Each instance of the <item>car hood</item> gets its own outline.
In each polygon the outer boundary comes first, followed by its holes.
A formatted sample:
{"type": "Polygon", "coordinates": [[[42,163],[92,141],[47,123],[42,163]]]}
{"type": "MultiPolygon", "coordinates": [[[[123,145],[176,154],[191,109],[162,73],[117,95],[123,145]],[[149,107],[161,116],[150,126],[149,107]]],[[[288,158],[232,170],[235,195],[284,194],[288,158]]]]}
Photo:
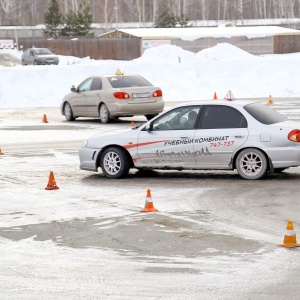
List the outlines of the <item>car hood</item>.
{"type": "Polygon", "coordinates": [[[90,137],[87,141],[88,143],[86,147],[91,148],[101,148],[109,144],[111,145],[112,144],[124,146],[124,145],[136,142],[136,140],[139,134],[140,130],[139,128],[133,129],[135,128],[129,128],[131,129],[126,129],[118,130],[112,133],[110,132],[98,134],[95,135],[90,137]]]}

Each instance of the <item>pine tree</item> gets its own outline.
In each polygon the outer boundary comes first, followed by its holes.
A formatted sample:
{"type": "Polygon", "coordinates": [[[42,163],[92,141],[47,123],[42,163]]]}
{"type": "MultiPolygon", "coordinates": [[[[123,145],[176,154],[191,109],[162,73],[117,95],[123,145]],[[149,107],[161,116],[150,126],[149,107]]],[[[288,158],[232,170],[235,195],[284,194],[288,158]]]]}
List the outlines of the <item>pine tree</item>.
{"type": "Polygon", "coordinates": [[[44,17],[46,29],[44,31],[45,34],[51,37],[56,37],[60,34],[60,30],[63,24],[62,19],[62,15],[60,12],[58,4],[56,0],[52,0],[52,1],[44,17]]]}
{"type": "Polygon", "coordinates": [[[85,0],[79,5],[77,16],[78,20],[77,21],[78,24],[77,29],[77,35],[80,36],[84,36],[88,35],[88,34],[91,29],[90,25],[91,25],[93,18],[92,14],[90,14],[90,7],[86,2],[85,0]]]}
{"type": "Polygon", "coordinates": [[[86,4],[85,0],[79,5],[78,10],[78,12],[70,11],[68,13],[65,19],[65,23],[64,27],[61,31],[61,34],[65,36],[87,36],[91,28],[90,26],[92,22],[92,16],[90,13],[90,6],[86,4]]]}
{"type": "Polygon", "coordinates": [[[187,27],[187,20],[184,15],[180,16],[175,16],[172,12],[170,15],[168,6],[165,4],[163,4],[159,9],[157,12],[155,22],[155,27],[158,28],[163,28],[182,27],[187,27]]]}

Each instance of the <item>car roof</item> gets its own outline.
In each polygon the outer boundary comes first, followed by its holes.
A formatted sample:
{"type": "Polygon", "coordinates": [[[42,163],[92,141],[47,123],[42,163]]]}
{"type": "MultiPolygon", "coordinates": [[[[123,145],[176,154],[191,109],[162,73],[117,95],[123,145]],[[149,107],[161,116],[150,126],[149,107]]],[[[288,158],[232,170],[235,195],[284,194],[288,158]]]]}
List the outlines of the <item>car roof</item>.
{"type": "Polygon", "coordinates": [[[254,103],[258,103],[258,101],[250,100],[246,100],[238,99],[236,100],[208,100],[190,101],[186,101],[182,103],[175,106],[174,107],[174,108],[178,107],[196,105],[222,105],[234,107],[242,107],[248,104],[254,103]]]}

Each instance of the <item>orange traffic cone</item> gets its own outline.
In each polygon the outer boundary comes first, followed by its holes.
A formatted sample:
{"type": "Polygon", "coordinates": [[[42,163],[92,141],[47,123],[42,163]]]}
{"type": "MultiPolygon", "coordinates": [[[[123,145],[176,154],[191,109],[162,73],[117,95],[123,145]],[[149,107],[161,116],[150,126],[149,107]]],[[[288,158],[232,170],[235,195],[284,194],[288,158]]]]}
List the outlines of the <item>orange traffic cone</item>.
{"type": "Polygon", "coordinates": [[[154,212],[158,211],[154,206],[152,201],[151,194],[151,192],[149,188],[147,191],[146,200],[145,207],[140,211],[143,212],[154,212]]]}
{"type": "Polygon", "coordinates": [[[213,100],[217,100],[218,99],[217,96],[216,91],[214,94],[213,100]]]}
{"type": "Polygon", "coordinates": [[[0,147],[0,155],[3,155],[4,154],[1,149],[0,147]]]}
{"type": "Polygon", "coordinates": [[[44,123],[48,123],[47,117],[44,113],[42,122],[44,123]]]}
{"type": "Polygon", "coordinates": [[[269,97],[268,104],[273,104],[272,96],[270,95],[269,97]]]}
{"type": "Polygon", "coordinates": [[[53,171],[50,171],[49,179],[47,187],[46,186],[45,190],[55,190],[60,188],[56,185],[56,182],[54,176],[53,171]]]}
{"type": "Polygon", "coordinates": [[[288,220],[287,226],[286,229],[286,235],[285,233],[283,244],[278,244],[278,246],[287,248],[300,247],[300,244],[297,244],[295,231],[294,230],[293,224],[291,220],[288,220]]]}

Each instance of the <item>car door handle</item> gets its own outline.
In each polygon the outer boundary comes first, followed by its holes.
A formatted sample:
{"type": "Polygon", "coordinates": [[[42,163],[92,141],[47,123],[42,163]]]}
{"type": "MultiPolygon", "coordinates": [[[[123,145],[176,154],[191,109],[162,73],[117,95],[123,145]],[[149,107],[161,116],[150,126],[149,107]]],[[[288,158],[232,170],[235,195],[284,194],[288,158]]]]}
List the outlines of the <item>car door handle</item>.
{"type": "Polygon", "coordinates": [[[237,134],[233,137],[238,138],[243,138],[246,136],[243,134],[237,134]]]}

